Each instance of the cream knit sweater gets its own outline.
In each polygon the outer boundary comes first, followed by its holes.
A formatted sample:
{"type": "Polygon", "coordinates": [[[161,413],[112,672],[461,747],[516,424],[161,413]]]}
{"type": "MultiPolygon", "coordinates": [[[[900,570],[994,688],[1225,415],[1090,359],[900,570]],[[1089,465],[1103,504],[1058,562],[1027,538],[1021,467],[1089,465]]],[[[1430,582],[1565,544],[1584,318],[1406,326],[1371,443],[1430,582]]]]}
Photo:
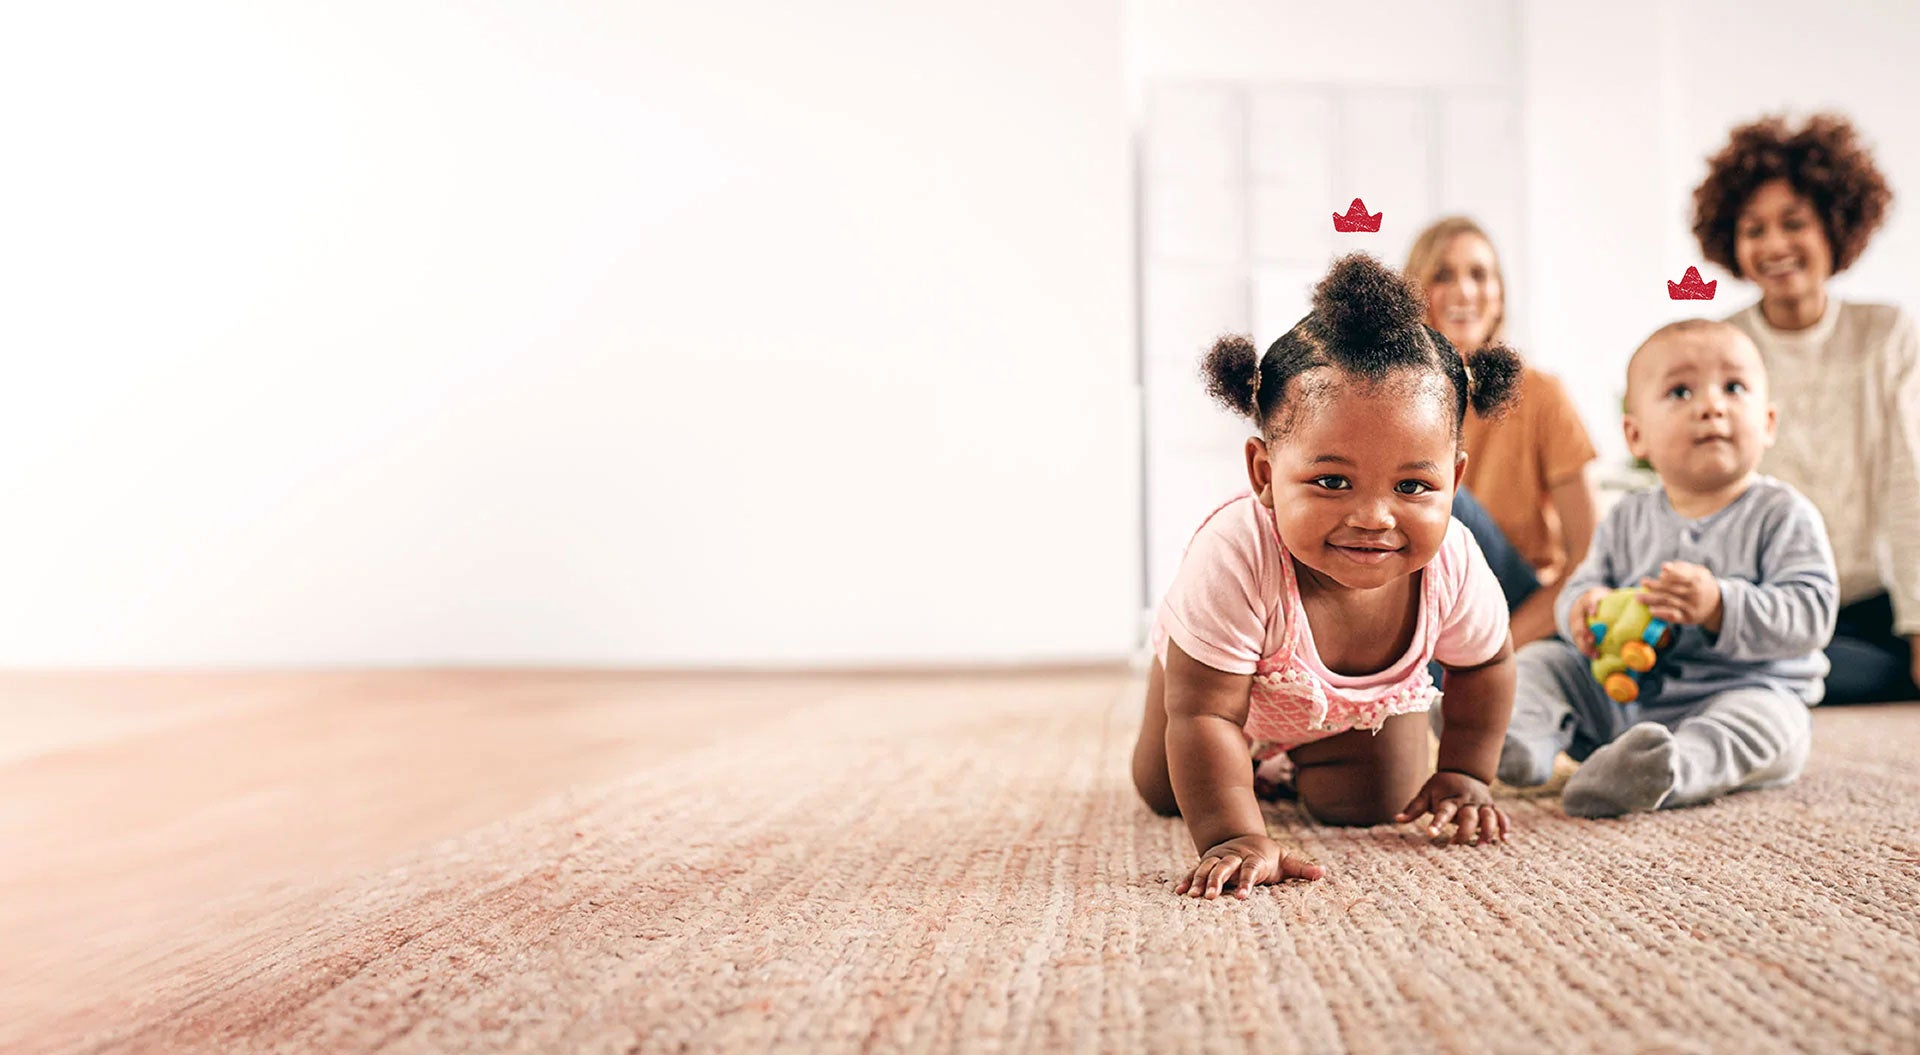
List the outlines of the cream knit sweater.
{"type": "Polygon", "coordinates": [[[1826,313],[1814,326],[1802,331],[1778,331],[1766,323],[1758,303],[1726,319],[1753,338],[1768,369],[1771,395],[1779,411],[1778,439],[1760,463],[1760,471],[1786,481],[1810,499],[1824,518],[1837,563],[1841,604],[1849,604],[1884,590],[1891,595],[1897,634],[1920,634],[1920,336],[1913,319],[1896,306],[1843,302],[1830,297],[1826,313]]]}

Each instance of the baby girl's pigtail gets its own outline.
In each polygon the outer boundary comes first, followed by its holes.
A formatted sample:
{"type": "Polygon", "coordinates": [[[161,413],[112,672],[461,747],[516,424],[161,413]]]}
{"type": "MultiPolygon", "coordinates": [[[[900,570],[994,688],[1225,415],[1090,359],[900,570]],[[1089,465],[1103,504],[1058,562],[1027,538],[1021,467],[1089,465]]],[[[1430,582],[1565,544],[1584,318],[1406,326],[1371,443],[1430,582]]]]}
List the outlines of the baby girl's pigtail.
{"type": "Polygon", "coordinates": [[[1506,411],[1515,397],[1522,374],[1522,364],[1517,354],[1504,344],[1494,343],[1474,352],[1466,360],[1470,405],[1483,418],[1496,418],[1506,411]]]}
{"type": "Polygon", "coordinates": [[[1220,337],[1205,356],[1202,365],[1208,392],[1214,399],[1243,416],[1256,419],[1258,413],[1259,363],[1258,353],[1250,338],[1244,335],[1231,334],[1220,337]]]}

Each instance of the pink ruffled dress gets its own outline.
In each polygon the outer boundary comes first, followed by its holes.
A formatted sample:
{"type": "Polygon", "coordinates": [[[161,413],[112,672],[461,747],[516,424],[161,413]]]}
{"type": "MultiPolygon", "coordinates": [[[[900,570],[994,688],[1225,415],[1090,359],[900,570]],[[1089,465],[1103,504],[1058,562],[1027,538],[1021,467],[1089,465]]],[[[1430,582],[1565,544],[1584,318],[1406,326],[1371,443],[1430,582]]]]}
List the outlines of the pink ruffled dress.
{"type": "Polygon", "coordinates": [[[1421,575],[1421,599],[1414,636],[1407,653],[1380,672],[1355,677],[1332,672],[1322,663],[1301,604],[1293,561],[1281,543],[1272,512],[1247,493],[1214,510],[1191,539],[1173,583],[1159,608],[1150,641],[1163,664],[1170,639],[1197,661],[1224,672],[1253,675],[1248,718],[1243,729],[1254,758],[1266,760],[1300,745],[1354,729],[1378,730],[1389,716],[1427,711],[1440,694],[1426,668],[1432,658],[1452,666],[1473,666],[1489,661],[1507,640],[1508,612],[1500,587],[1474,540],[1461,522],[1451,520],[1439,551],[1421,575]]]}

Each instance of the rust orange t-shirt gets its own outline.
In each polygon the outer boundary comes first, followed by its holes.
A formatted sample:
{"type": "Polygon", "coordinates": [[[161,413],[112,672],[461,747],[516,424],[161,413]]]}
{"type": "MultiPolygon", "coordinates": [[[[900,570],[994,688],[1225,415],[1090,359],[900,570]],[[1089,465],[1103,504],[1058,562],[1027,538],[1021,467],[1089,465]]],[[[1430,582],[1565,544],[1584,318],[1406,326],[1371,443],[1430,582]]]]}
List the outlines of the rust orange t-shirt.
{"type": "Polygon", "coordinates": [[[1551,581],[1567,574],[1559,516],[1550,503],[1550,489],[1577,476],[1597,454],[1583,423],[1561,381],[1549,374],[1525,365],[1517,399],[1503,418],[1487,422],[1469,408],[1464,427],[1464,443],[1469,459],[1461,482],[1476,496],[1518,552],[1551,581]]]}

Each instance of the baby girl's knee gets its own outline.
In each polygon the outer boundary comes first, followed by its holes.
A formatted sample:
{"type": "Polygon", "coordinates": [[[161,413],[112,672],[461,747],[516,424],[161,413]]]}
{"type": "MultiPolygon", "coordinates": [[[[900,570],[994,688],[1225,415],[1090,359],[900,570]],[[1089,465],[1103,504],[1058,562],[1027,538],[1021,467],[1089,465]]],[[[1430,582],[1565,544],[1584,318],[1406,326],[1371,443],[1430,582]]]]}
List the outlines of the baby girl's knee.
{"type": "Polygon", "coordinates": [[[1135,771],[1134,780],[1136,789],[1143,803],[1154,813],[1162,817],[1176,817],[1180,815],[1179,808],[1169,782],[1163,779],[1157,780],[1135,771]]]}

